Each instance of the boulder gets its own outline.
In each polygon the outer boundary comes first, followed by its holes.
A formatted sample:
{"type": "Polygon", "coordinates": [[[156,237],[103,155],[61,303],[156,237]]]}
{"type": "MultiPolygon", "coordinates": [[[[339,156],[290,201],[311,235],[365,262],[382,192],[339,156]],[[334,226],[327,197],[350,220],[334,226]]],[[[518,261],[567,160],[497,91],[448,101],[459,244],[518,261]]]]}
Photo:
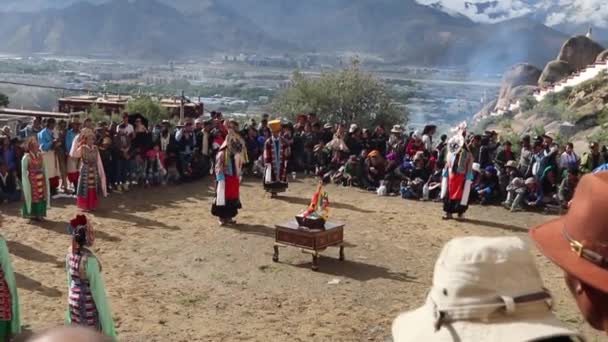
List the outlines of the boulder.
{"type": "Polygon", "coordinates": [[[567,63],[575,70],[580,70],[595,62],[599,54],[603,52],[604,48],[596,42],[585,36],[578,36],[568,39],[563,45],[559,54],[558,59],[567,63]]]}
{"type": "Polygon", "coordinates": [[[608,61],[608,50],[605,50],[599,54],[596,59],[596,62],[599,62],[608,61]]]}
{"type": "Polygon", "coordinates": [[[539,80],[539,86],[544,87],[552,84],[557,82],[573,73],[575,71],[567,62],[560,60],[555,60],[548,63],[542,73],[539,80]]]}
{"type": "Polygon", "coordinates": [[[528,85],[523,85],[521,86],[517,86],[511,89],[508,100],[512,103],[527,96],[533,95],[536,90],[538,90],[538,86],[528,85]]]}
{"type": "Polygon", "coordinates": [[[536,86],[542,71],[533,65],[521,63],[514,66],[504,74],[496,107],[499,108],[507,107],[514,98],[513,89],[522,86],[536,86]]]}

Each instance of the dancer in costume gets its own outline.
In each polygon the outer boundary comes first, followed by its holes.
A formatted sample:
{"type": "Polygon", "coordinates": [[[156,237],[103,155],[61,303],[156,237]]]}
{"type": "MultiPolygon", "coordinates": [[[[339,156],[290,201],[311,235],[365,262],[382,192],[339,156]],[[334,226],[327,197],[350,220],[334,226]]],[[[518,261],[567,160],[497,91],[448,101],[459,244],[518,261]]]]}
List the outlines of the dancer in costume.
{"type": "Polygon", "coordinates": [[[117,340],[114,323],[111,316],[110,307],[107,298],[103,279],[101,273],[101,265],[96,256],[87,248],[93,245],[95,238],[95,231],[86,216],[79,215],[70,221],[68,229],[72,236],[72,244],[66,257],[66,265],[68,285],[68,310],[66,318],[66,324],[87,327],[101,332],[115,341],[117,340]]]}
{"type": "Polygon", "coordinates": [[[456,135],[449,140],[448,145],[449,150],[446,164],[443,171],[442,190],[441,194],[444,202],[444,210],[445,214],[442,219],[452,219],[454,214],[458,214],[458,218],[462,218],[468,207],[469,196],[473,177],[473,173],[472,169],[473,163],[473,157],[468,148],[465,141],[466,131],[466,123],[462,122],[456,129],[456,135]]]}
{"type": "Polygon", "coordinates": [[[46,216],[47,210],[50,205],[50,193],[49,180],[46,174],[45,163],[36,138],[37,137],[33,136],[28,139],[26,146],[27,153],[25,153],[22,159],[22,186],[24,197],[24,203],[22,213],[24,217],[31,220],[40,221],[46,216]]]}
{"type": "Polygon", "coordinates": [[[265,164],[264,185],[265,191],[271,193],[272,197],[274,197],[279,193],[284,192],[288,188],[287,173],[287,164],[290,154],[290,149],[287,142],[281,136],[281,124],[280,120],[274,120],[267,123],[273,135],[265,142],[263,155],[265,164]]]}
{"type": "Polygon", "coordinates": [[[238,209],[242,208],[239,195],[240,182],[242,173],[242,167],[247,161],[247,153],[243,139],[231,129],[226,139],[221,146],[216,158],[215,171],[217,183],[216,188],[216,196],[211,211],[214,216],[219,217],[220,225],[224,225],[230,223],[235,223],[234,219],[238,213],[238,209]]]}
{"type": "Polygon", "coordinates": [[[72,150],[72,157],[82,159],[77,190],[77,206],[84,211],[94,211],[98,206],[100,194],[107,197],[107,186],[104,169],[101,158],[99,154],[98,148],[95,144],[95,135],[91,129],[83,129],[80,135],[79,140],[75,142],[79,146],[72,150]]]}
{"type": "MultiPolygon", "coordinates": [[[[4,237],[0,236],[0,341],[9,341],[21,332],[20,312],[19,307],[19,301],[16,283],[9,251],[4,237]]],[[[0,227],[1,225],[1,217],[0,219],[0,227]]]]}

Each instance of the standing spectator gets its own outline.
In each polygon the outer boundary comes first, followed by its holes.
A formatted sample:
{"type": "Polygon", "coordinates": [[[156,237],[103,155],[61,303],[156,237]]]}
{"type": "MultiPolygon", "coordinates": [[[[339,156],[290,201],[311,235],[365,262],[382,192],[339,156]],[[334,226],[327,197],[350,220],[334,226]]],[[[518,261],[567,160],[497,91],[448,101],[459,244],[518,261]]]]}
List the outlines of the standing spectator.
{"type": "Polygon", "coordinates": [[[196,143],[194,134],[193,129],[192,122],[187,122],[184,127],[176,132],[175,136],[175,140],[177,144],[178,148],[178,170],[182,179],[185,175],[189,175],[191,172],[190,168],[190,164],[192,157],[193,150],[196,143]]]}
{"type": "Polygon", "coordinates": [[[0,162],[6,165],[8,171],[16,173],[18,167],[17,150],[15,144],[11,141],[9,136],[4,135],[0,135],[0,162]]]}
{"type": "Polygon", "coordinates": [[[532,148],[529,135],[527,135],[522,138],[521,142],[521,149],[520,156],[518,164],[518,168],[523,177],[527,177],[531,176],[531,166],[533,154],[532,148]]]}
{"type": "Polygon", "coordinates": [[[74,117],[69,125],[65,138],[65,143],[67,163],[66,169],[68,182],[70,183],[71,188],[75,191],[79,176],[79,159],[71,156],[70,152],[72,149],[73,145],[80,133],[80,123],[78,117],[74,117]]]}
{"type": "Polygon", "coordinates": [[[577,304],[580,311],[586,320],[593,328],[605,332],[608,336],[608,270],[605,265],[608,258],[608,227],[605,223],[608,219],[608,202],[604,199],[608,191],[608,172],[582,176],[571,205],[566,215],[541,225],[530,230],[530,236],[535,242],[540,251],[565,272],[565,282],[577,304]]]}
{"type": "Polygon", "coordinates": [[[510,141],[506,141],[503,148],[499,151],[495,159],[495,165],[501,169],[504,168],[506,164],[510,161],[515,161],[516,157],[512,150],[512,144],[510,141]]]}
{"type": "Polygon", "coordinates": [[[56,123],[55,119],[49,118],[46,122],[45,128],[38,133],[38,140],[46,168],[46,175],[49,181],[51,196],[56,195],[60,177],[58,170],[56,154],[54,149],[59,143],[58,139],[54,136],[54,131],[56,123]]]}
{"type": "Polygon", "coordinates": [[[580,169],[583,174],[591,173],[594,169],[606,162],[603,156],[600,152],[600,147],[598,143],[594,142],[589,144],[589,151],[584,153],[582,157],[581,162],[580,169]]]}
{"type": "Polygon", "coordinates": [[[66,121],[62,120],[58,123],[57,128],[54,133],[56,141],[54,148],[55,156],[56,157],[58,170],[57,171],[61,181],[61,185],[63,193],[68,193],[67,167],[67,152],[65,145],[65,139],[67,132],[66,121]]]}
{"type": "Polygon", "coordinates": [[[333,129],[333,125],[329,123],[327,123],[323,126],[323,130],[321,134],[322,140],[324,144],[326,144],[330,142],[333,138],[334,134],[333,129]]]}
{"type": "Polygon", "coordinates": [[[572,143],[567,143],[565,151],[560,155],[560,161],[559,165],[562,170],[567,170],[571,169],[578,168],[580,161],[578,155],[574,152],[574,148],[572,143]]]}
{"type": "Polygon", "coordinates": [[[25,128],[20,131],[21,139],[25,139],[31,136],[37,136],[38,134],[42,129],[42,118],[37,116],[37,117],[33,118],[32,122],[25,127],[25,128]]]}
{"type": "Polygon", "coordinates": [[[428,158],[433,150],[433,143],[432,139],[434,134],[436,133],[437,127],[436,125],[426,125],[423,130],[422,133],[422,141],[424,145],[425,151],[425,157],[428,158]]]}
{"type": "Polygon", "coordinates": [[[468,148],[472,156],[475,163],[480,163],[480,153],[482,137],[481,135],[474,135],[470,143],[469,144],[468,148]]]}
{"type": "Polygon", "coordinates": [[[6,164],[0,161],[0,203],[7,202],[15,202],[21,200],[21,193],[19,188],[17,179],[15,173],[10,171],[9,170],[6,164]]]}
{"type": "Polygon", "coordinates": [[[128,175],[130,171],[131,155],[131,140],[130,136],[127,132],[127,125],[123,123],[117,127],[119,128],[113,141],[114,147],[112,150],[114,154],[113,158],[116,169],[115,173],[116,187],[122,191],[128,191],[129,187],[128,179],[128,175]]]}
{"type": "Polygon", "coordinates": [[[125,112],[122,117],[122,124],[117,127],[117,134],[119,129],[121,129],[120,126],[121,126],[125,127],[123,129],[129,137],[131,139],[133,139],[135,131],[134,127],[129,122],[129,114],[125,112]]]}

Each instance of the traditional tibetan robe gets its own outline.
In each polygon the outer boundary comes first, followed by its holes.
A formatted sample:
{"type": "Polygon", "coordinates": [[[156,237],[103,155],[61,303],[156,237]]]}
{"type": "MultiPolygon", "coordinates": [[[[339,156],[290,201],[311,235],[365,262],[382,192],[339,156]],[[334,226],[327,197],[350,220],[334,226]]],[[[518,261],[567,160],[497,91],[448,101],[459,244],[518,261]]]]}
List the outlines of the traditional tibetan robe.
{"type": "Polygon", "coordinates": [[[46,127],[36,135],[38,139],[44,160],[45,166],[47,170],[47,176],[49,180],[52,188],[56,188],[59,184],[59,178],[60,174],[57,160],[55,151],[53,147],[54,133],[46,127]]]}
{"type": "Polygon", "coordinates": [[[473,175],[472,167],[473,163],[473,157],[471,153],[461,147],[458,151],[448,154],[448,159],[443,172],[442,193],[442,197],[444,201],[444,211],[449,214],[463,214],[468,208],[468,204],[473,175]]]}
{"type": "Polygon", "coordinates": [[[49,180],[46,172],[44,160],[41,153],[26,153],[22,160],[22,187],[25,201],[22,212],[25,218],[45,217],[47,210],[50,205],[50,193],[49,180]]]}
{"type": "Polygon", "coordinates": [[[216,186],[216,196],[212,208],[212,215],[224,219],[231,219],[237,216],[238,210],[242,208],[240,200],[240,179],[242,171],[243,160],[241,154],[232,154],[226,149],[219,151],[216,158],[215,171],[217,183],[216,186]]]}
{"type": "Polygon", "coordinates": [[[87,210],[93,210],[97,208],[100,194],[106,197],[107,193],[105,173],[99,152],[97,146],[92,146],[84,145],[73,151],[72,157],[82,158],[77,190],[77,206],[82,209],[87,210]]]}
{"type": "Polygon", "coordinates": [[[264,160],[266,167],[264,177],[264,188],[267,192],[276,193],[284,192],[288,188],[287,173],[287,164],[289,157],[289,147],[285,139],[272,137],[265,142],[264,151],[264,160]]]}
{"type": "Polygon", "coordinates": [[[0,235],[0,323],[0,341],[9,341],[9,339],[21,333],[21,325],[20,318],[19,301],[15,277],[9,252],[5,239],[0,235]]]}
{"type": "Polygon", "coordinates": [[[86,248],[74,253],[71,248],[66,257],[66,265],[68,285],[68,309],[66,319],[66,324],[71,325],[77,325],[94,329],[117,341],[117,338],[103,279],[101,275],[101,266],[95,255],[94,255],[86,248]]]}

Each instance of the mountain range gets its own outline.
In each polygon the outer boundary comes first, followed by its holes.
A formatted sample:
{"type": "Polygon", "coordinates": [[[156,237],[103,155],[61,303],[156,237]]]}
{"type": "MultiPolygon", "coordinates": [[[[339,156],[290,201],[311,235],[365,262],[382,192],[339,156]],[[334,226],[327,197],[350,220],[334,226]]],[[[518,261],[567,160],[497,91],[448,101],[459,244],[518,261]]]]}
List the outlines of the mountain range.
{"type": "MultiPolygon", "coordinates": [[[[5,39],[0,42],[0,51],[20,53],[45,52],[68,54],[83,54],[100,53],[137,58],[162,59],[198,56],[232,52],[280,54],[294,52],[358,52],[378,55],[388,61],[420,65],[465,66],[482,71],[502,71],[507,66],[520,62],[527,62],[540,65],[555,58],[567,35],[542,23],[529,15],[505,17],[501,20],[481,20],[464,12],[459,12],[439,2],[423,4],[413,0],[108,0],[90,0],[86,3],[73,0],[4,0],[4,12],[0,14],[0,33],[5,39]]],[[[468,3],[478,11],[491,11],[497,7],[490,4],[468,3]]],[[[511,0],[531,4],[534,0],[511,0]]]]}

